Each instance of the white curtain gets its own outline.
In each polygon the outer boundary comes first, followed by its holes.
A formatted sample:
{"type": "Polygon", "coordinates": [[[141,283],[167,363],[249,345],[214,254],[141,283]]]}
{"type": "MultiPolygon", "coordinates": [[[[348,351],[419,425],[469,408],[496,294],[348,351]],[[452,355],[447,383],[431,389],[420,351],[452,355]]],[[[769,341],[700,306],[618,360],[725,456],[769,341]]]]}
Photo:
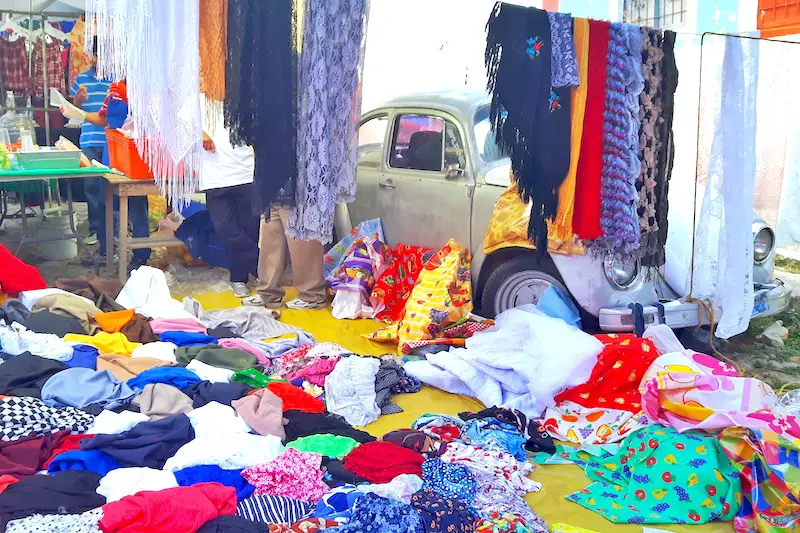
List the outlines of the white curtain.
{"type": "Polygon", "coordinates": [[[715,111],[715,126],[702,204],[696,232],[692,278],[692,297],[713,300],[718,320],[716,335],[721,338],[729,338],[746,330],[753,310],[753,247],[752,224],[756,167],[756,141],[758,66],[758,40],[726,37],[724,44],[724,58],[722,63],[719,105],[715,111]]]}
{"type": "Polygon", "coordinates": [[[134,139],[138,150],[153,172],[162,192],[175,206],[184,203],[197,188],[202,152],[202,118],[199,95],[199,0],[87,0],[86,38],[89,43],[96,26],[98,40],[99,73],[118,80],[126,79],[130,113],[134,126],[134,139]]]}

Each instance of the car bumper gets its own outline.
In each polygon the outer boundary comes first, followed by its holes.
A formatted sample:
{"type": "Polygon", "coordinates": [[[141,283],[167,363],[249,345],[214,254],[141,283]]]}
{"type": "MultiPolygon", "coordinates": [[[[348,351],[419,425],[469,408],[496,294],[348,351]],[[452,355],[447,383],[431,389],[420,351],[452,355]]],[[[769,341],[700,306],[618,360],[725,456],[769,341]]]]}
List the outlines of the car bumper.
{"type": "MultiPolygon", "coordinates": [[[[651,305],[643,307],[645,325],[665,324],[674,329],[709,324],[709,317],[697,302],[683,302],[679,300],[662,303],[663,311],[656,306],[651,305]]],[[[764,317],[777,314],[789,307],[792,294],[792,289],[779,280],[775,280],[770,284],[760,284],[755,287],[753,314],[751,318],[764,317]]],[[[633,312],[630,308],[622,307],[607,307],[601,309],[599,315],[599,326],[602,331],[613,332],[630,332],[634,330],[633,312]]]]}

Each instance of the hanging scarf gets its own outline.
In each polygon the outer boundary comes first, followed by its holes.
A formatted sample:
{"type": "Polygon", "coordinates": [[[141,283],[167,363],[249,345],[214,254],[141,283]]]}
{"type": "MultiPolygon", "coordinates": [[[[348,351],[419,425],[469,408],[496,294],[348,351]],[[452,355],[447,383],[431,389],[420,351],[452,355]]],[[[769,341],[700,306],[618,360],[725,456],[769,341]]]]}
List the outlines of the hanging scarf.
{"type": "Polygon", "coordinates": [[[291,206],[295,204],[295,186],[297,174],[297,160],[296,143],[297,138],[296,71],[297,63],[294,4],[293,0],[229,0],[228,14],[227,57],[225,76],[225,127],[229,129],[232,145],[247,144],[253,147],[255,155],[253,198],[254,210],[258,213],[268,213],[271,206],[291,206]]]}
{"type": "Polygon", "coordinates": [[[552,54],[549,19],[545,11],[497,2],[487,24],[487,44],[485,57],[488,79],[488,90],[492,97],[490,120],[498,144],[510,157],[515,178],[519,185],[519,192],[523,202],[532,204],[528,236],[541,254],[547,251],[547,221],[556,215],[558,204],[558,189],[569,171],[571,103],[569,88],[551,88],[551,68],[552,54]]]}
{"type": "Polygon", "coordinates": [[[358,152],[357,133],[361,110],[361,96],[360,85],[363,60],[366,14],[366,0],[306,0],[303,27],[302,54],[299,61],[299,71],[298,156],[298,172],[295,208],[289,214],[286,233],[297,239],[316,240],[328,245],[332,240],[335,204],[353,202],[356,191],[356,171],[358,152]]]}
{"type": "MultiPolygon", "coordinates": [[[[587,95],[587,84],[589,56],[589,20],[584,18],[574,18],[574,47],[577,51],[577,69],[575,73],[575,79],[582,79],[583,83],[577,86],[572,93],[572,120],[570,165],[568,173],[559,190],[558,212],[549,229],[549,238],[566,245],[567,254],[571,248],[574,241],[573,236],[573,222],[575,203],[576,176],[581,147],[587,95]]],[[[553,26],[551,17],[551,30],[553,26]]]]}
{"type": "Polygon", "coordinates": [[[656,198],[655,194],[656,184],[656,161],[660,145],[661,110],[663,91],[661,68],[663,53],[660,47],[661,34],[659,30],[642,27],[641,31],[643,40],[643,60],[642,67],[645,83],[645,87],[640,96],[640,109],[639,116],[641,121],[640,136],[640,160],[643,166],[636,184],[638,195],[638,211],[641,234],[641,247],[642,259],[650,257],[656,252],[658,223],[656,219],[656,198]]]}
{"type": "Polygon", "coordinates": [[[674,53],[676,33],[666,30],[660,43],[663,58],[661,65],[662,92],[661,103],[661,119],[658,134],[659,141],[655,172],[655,217],[657,228],[651,253],[648,246],[648,253],[643,254],[641,262],[644,267],[662,267],[665,263],[665,248],[667,239],[668,223],[668,190],[674,159],[674,141],[672,128],[674,111],[675,92],[678,84],[678,71],[674,53]]]}
{"type": "Polygon", "coordinates": [[[222,106],[225,95],[225,65],[227,49],[227,16],[228,0],[200,0],[200,25],[199,42],[200,64],[200,92],[206,96],[206,105],[205,114],[211,125],[211,129],[215,129],[213,122],[222,112],[222,106]]]}
{"type": "Polygon", "coordinates": [[[603,155],[601,197],[601,224],[603,236],[588,243],[587,247],[596,255],[614,254],[621,257],[628,256],[640,246],[638,219],[635,207],[635,181],[641,171],[638,156],[638,101],[643,85],[641,69],[641,36],[637,27],[621,24],[612,24],[609,32],[603,128],[603,155]]]}
{"type": "Polygon", "coordinates": [[[587,91],[580,152],[576,177],[575,204],[572,223],[574,233],[581,239],[586,240],[595,239],[603,235],[600,223],[601,200],[600,196],[603,142],[603,112],[605,104],[605,82],[610,23],[603,21],[589,20],[589,43],[586,91],[587,91]]]}
{"type": "Polygon", "coordinates": [[[578,86],[580,79],[575,49],[576,45],[573,40],[572,30],[573,20],[569,13],[547,12],[550,27],[552,46],[551,79],[551,87],[578,86]]]}
{"type": "Polygon", "coordinates": [[[199,94],[199,0],[177,0],[170,2],[154,0],[88,0],[87,5],[87,20],[97,20],[92,24],[87,23],[86,35],[89,42],[91,30],[97,27],[99,63],[98,76],[127,80],[130,114],[133,120],[134,141],[140,154],[151,169],[162,192],[175,205],[182,205],[198,187],[202,152],[202,124],[199,94]]]}

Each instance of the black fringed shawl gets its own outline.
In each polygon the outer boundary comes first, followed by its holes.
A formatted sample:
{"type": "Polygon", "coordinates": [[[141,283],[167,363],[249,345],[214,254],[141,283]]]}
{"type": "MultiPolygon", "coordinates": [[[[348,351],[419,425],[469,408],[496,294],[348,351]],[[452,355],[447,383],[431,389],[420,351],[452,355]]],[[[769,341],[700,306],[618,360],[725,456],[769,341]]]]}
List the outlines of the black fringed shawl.
{"type": "Polygon", "coordinates": [[[657,268],[665,265],[665,249],[668,227],[668,191],[674,159],[674,141],[672,128],[673,120],[675,93],[678,83],[678,71],[674,53],[674,48],[676,36],[675,32],[665,30],[661,44],[663,55],[661,70],[663,95],[662,99],[661,120],[657,134],[660,140],[656,161],[655,178],[656,182],[655,193],[656,204],[655,209],[658,228],[655,238],[655,252],[642,255],[641,264],[647,268],[657,268]]]}
{"type": "Polygon", "coordinates": [[[292,206],[295,202],[295,185],[297,174],[296,132],[297,128],[297,58],[294,0],[229,0],[228,19],[225,105],[225,125],[230,131],[231,143],[236,144],[248,144],[253,147],[255,156],[254,185],[254,210],[259,214],[268,213],[271,206],[292,206]]]}
{"type": "Polygon", "coordinates": [[[558,189],[566,176],[570,163],[571,94],[570,87],[551,89],[551,42],[549,21],[546,11],[497,2],[487,24],[487,42],[485,61],[488,77],[488,90],[492,96],[490,119],[499,147],[510,156],[520,195],[524,202],[532,202],[528,236],[540,253],[547,252],[547,220],[555,216],[558,206],[558,189]]]}

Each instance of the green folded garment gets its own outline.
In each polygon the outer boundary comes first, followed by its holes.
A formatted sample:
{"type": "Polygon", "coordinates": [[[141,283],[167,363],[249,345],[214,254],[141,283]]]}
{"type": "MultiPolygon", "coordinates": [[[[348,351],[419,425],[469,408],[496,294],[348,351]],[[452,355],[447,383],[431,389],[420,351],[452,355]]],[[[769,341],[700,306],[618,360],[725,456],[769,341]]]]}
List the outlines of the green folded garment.
{"type": "Polygon", "coordinates": [[[178,364],[184,366],[193,360],[196,360],[218,368],[223,368],[235,371],[247,369],[251,368],[257,365],[257,359],[254,355],[239,349],[233,348],[223,348],[215,344],[207,345],[179,347],[175,353],[178,364]]]}
{"type": "Polygon", "coordinates": [[[271,383],[276,382],[284,382],[287,380],[276,378],[268,377],[256,368],[249,368],[249,369],[237,371],[231,376],[230,381],[233,382],[239,382],[256,389],[265,388],[271,383]]]}
{"type": "Polygon", "coordinates": [[[350,437],[328,434],[315,434],[308,436],[299,438],[287,444],[287,448],[293,448],[299,451],[316,453],[325,457],[333,457],[341,459],[361,444],[350,437]]]}

